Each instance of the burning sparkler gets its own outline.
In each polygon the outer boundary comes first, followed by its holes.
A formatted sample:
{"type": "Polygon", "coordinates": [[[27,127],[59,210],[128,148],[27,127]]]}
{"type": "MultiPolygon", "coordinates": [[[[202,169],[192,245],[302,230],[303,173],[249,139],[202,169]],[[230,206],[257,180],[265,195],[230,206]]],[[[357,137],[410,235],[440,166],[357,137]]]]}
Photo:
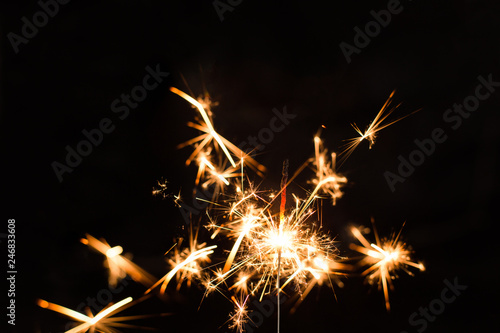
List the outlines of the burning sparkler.
{"type": "MultiPolygon", "coordinates": [[[[178,291],[184,282],[189,286],[197,279],[205,288],[205,296],[214,291],[219,292],[234,303],[236,309],[230,315],[230,327],[242,332],[249,321],[247,302],[250,297],[256,297],[261,301],[265,295],[276,294],[278,299],[277,324],[278,333],[280,329],[280,294],[293,286],[295,303],[291,309],[292,314],[315,286],[326,284],[333,289],[333,282],[342,287],[340,277],[345,276],[352,266],[344,264],[334,241],[328,234],[323,232],[319,206],[320,199],[331,198],[333,205],[343,196],[342,188],[348,180],[336,171],[337,154],[328,152],[319,135],[314,137],[314,157],[309,158],[289,179],[288,174],[288,160],[284,162],[279,192],[258,191],[254,184],[245,178],[243,167],[247,166],[262,177],[266,168],[218,133],[214,128],[211,109],[212,103],[207,95],[197,99],[172,86],[169,90],[187,101],[199,112],[194,122],[188,122],[189,126],[201,132],[199,136],[182,143],[178,147],[192,146],[194,150],[186,161],[186,166],[194,162],[198,167],[195,183],[205,188],[215,184],[215,191],[206,212],[209,222],[206,227],[213,232],[211,238],[221,237],[234,241],[225,261],[206,268],[211,261],[210,256],[218,246],[198,241],[198,228],[194,235],[191,224],[188,246],[183,248],[182,238],[172,247],[174,251],[167,259],[171,269],[159,281],[121,254],[124,250],[119,246],[112,247],[104,240],[99,240],[87,234],[81,242],[105,255],[109,274],[109,284],[114,286],[127,274],[148,288],[144,297],[134,303],[130,297],[115,304],[110,304],[94,316],[89,309],[86,315],[43,300],[38,300],[38,305],[68,316],[81,323],[66,333],[91,332],[116,332],[116,327],[139,328],[121,322],[146,316],[111,317],[140,301],[158,287],[161,295],[165,294],[168,284],[175,279],[178,291]],[[314,171],[314,178],[310,182],[315,186],[304,199],[289,191],[288,186],[308,166],[314,171]],[[278,210],[275,204],[280,197],[278,210]]],[[[383,290],[387,310],[390,310],[389,289],[393,289],[392,280],[396,278],[398,270],[403,270],[411,275],[410,267],[425,270],[423,264],[412,261],[410,256],[412,252],[406,244],[400,240],[401,231],[389,239],[380,240],[374,227],[376,242],[370,244],[359,229],[354,227],[350,230],[362,245],[352,244],[350,248],[364,255],[359,265],[368,267],[362,272],[368,282],[378,284],[383,290]]],[[[352,125],[360,137],[349,139],[340,162],[345,161],[363,140],[367,140],[371,149],[379,131],[406,117],[385,123],[386,120],[399,105],[392,106],[394,90],[364,133],[354,124],[352,125]]],[[[152,193],[166,197],[167,183],[161,180],[152,193]]],[[[181,200],[180,193],[174,196],[176,205],[181,200]]]]}
{"type": "Polygon", "coordinates": [[[394,288],[392,281],[397,277],[397,271],[401,269],[413,277],[413,273],[407,267],[413,267],[423,271],[426,269],[422,263],[417,263],[412,261],[410,256],[412,253],[408,245],[400,240],[402,228],[397,235],[393,234],[390,239],[380,239],[374,226],[374,230],[376,243],[370,243],[362,234],[359,228],[352,227],[351,231],[356,238],[362,245],[351,244],[350,248],[366,256],[360,261],[360,265],[365,266],[370,266],[362,273],[370,284],[378,284],[383,290],[387,311],[390,311],[389,292],[389,287],[392,291],[394,288]]]}
{"type": "Polygon", "coordinates": [[[235,290],[247,296],[257,295],[261,301],[264,296],[275,292],[279,295],[287,285],[293,284],[297,293],[303,296],[297,301],[295,309],[315,285],[331,280],[330,276],[343,275],[340,270],[345,270],[347,266],[337,262],[338,252],[331,238],[309,222],[315,213],[310,206],[317,198],[316,193],[318,188],[305,200],[301,200],[294,195],[295,207],[289,210],[286,209],[287,166],[285,162],[280,194],[281,199],[279,212],[275,214],[271,213],[273,200],[279,197],[275,194],[267,195],[271,200],[265,200],[266,194],[257,192],[250,184],[246,191],[237,193],[236,198],[223,213],[229,221],[219,225],[212,223],[210,228],[236,239],[227,259],[223,270],[210,283],[213,289],[229,282],[229,290],[235,290]]]}

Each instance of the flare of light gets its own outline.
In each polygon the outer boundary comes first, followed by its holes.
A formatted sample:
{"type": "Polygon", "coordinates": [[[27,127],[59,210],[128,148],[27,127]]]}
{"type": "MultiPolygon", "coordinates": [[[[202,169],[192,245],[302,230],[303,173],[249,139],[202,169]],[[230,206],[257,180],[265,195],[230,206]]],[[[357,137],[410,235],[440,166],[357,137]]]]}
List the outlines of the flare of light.
{"type": "Polygon", "coordinates": [[[161,284],[160,290],[160,294],[164,294],[167,286],[171,280],[176,274],[180,270],[186,266],[201,258],[203,259],[214,252],[213,249],[217,248],[217,244],[212,246],[209,246],[193,252],[183,261],[178,264],[170,271],[166,275],[160,279],[151,287],[145,292],[145,295],[149,293],[159,285],[161,284]]]}
{"type": "MultiPolygon", "coordinates": [[[[150,328],[123,323],[128,321],[147,318],[153,315],[140,315],[132,316],[113,317],[114,315],[123,311],[139,302],[143,301],[146,298],[142,298],[133,302],[132,297],[128,297],[114,304],[110,303],[103,309],[94,316],[92,314],[89,309],[89,316],[57,304],[51,303],[41,299],[37,300],[37,304],[41,307],[67,316],[81,323],[64,333],[105,332],[119,332],[116,328],[143,329],[148,329],[150,328]]],[[[154,315],[155,316],[162,316],[167,314],[154,315]]]]}
{"type": "Polygon", "coordinates": [[[344,145],[344,149],[342,153],[341,163],[343,163],[352,153],[363,140],[368,140],[370,150],[375,143],[379,131],[386,128],[420,110],[420,109],[387,123],[383,122],[402,104],[400,103],[392,107],[395,91],[394,89],[376,116],[364,132],[353,122],[352,126],[359,136],[346,140],[348,142],[344,145]]]}
{"type": "Polygon", "coordinates": [[[394,234],[389,238],[380,239],[373,224],[376,239],[376,243],[370,243],[363,235],[360,229],[355,227],[351,227],[351,231],[354,236],[362,245],[350,244],[350,248],[366,256],[359,262],[359,266],[367,267],[362,274],[370,284],[378,284],[383,291],[387,311],[390,311],[389,289],[393,290],[394,288],[392,281],[398,277],[397,272],[401,269],[411,276],[415,275],[408,269],[411,267],[424,271],[425,268],[423,264],[412,261],[411,256],[413,252],[407,244],[400,240],[402,228],[397,235],[394,234]]]}
{"type": "Polygon", "coordinates": [[[81,239],[80,242],[86,245],[106,256],[106,264],[109,270],[109,276],[108,281],[110,286],[116,287],[119,281],[124,278],[128,274],[134,280],[140,283],[146,287],[150,287],[156,280],[156,278],[134,263],[129,259],[122,255],[123,248],[120,246],[111,247],[104,239],[100,240],[86,233],[86,237],[81,239]]]}

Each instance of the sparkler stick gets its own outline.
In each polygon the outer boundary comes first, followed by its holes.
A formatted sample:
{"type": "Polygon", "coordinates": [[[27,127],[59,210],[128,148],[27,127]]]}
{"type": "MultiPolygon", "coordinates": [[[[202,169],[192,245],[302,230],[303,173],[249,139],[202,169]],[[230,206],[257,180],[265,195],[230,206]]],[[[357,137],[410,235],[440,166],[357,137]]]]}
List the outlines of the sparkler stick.
{"type": "MultiPolygon", "coordinates": [[[[287,158],[283,164],[282,176],[281,185],[281,197],[280,212],[279,227],[278,225],[279,231],[279,237],[282,237],[282,226],[284,222],[285,216],[284,217],[285,212],[286,202],[286,185],[288,177],[288,172],[289,162],[287,158]]],[[[280,281],[281,257],[281,252],[283,248],[279,247],[278,252],[278,262],[277,285],[277,333],[281,332],[280,331],[280,281]]]]}
{"type": "MultiPolygon", "coordinates": [[[[337,251],[332,242],[327,236],[309,228],[305,222],[314,212],[308,208],[317,197],[315,192],[306,203],[300,204],[300,200],[294,195],[296,207],[290,214],[286,214],[286,188],[289,183],[287,162],[285,162],[280,192],[270,195],[271,202],[266,202],[254,189],[244,194],[238,190],[235,202],[229,205],[225,214],[230,219],[234,214],[238,219],[220,226],[212,221],[210,227],[227,232],[237,238],[224,267],[220,274],[208,284],[212,290],[230,279],[239,271],[236,280],[228,290],[236,289],[248,295],[252,295],[261,290],[260,301],[265,294],[275,292],[270,287],[275,285],[279,297],[284,287],[293,282],[299,287],[305,285],[305,292],[299,291],[306,297],[314,285],[321,284],[332,275],[336,275],[341,266],[335,263],[330,256],[337,251]],[[270,213],[271,204],[279,196],[281,200],[279,214],[274,215],[270,213]],[[281,286],[281,279],[284,275],[288,279],[281,286]],[[239,253],[241,260],[233,264],[233,260],[237,259],[239,253]]],[[[296,304],[295,309],[301,301],[300,299],[296,304]]],[[[279,311],[281,317],[281,307],[279,311]]]]}

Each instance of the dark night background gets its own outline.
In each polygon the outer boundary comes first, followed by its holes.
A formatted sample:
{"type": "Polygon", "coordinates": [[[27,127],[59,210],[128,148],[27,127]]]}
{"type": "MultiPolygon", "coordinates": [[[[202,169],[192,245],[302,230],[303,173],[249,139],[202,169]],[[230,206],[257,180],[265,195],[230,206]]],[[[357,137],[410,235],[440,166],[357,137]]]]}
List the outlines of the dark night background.
{"type": "MultiPolygon", "coordinates": [[[[298,115],[256,158],[270,169],[260,188],[278,188],[282,163],[288,157],[292,171],[313,154],[312,138],[321,125],[326,146],[338,152],[343,140],[356,135],[350,124],[368,125],[394,88],[396,101],[404,104],[392,115],[396,118],[423,107],[421,111],[382,131],[371,151],[365,141],[340,169],[350,182],[336,207],[324,206],[324,227],[338,239],[342,254],[350,256],[348,225],[369,225],[372,215],[382,235],[398,229],[405,220],[404,237],[428,269],[412,278],[402,273],[390,296],[393,309],[389,315],[384,307],[382,294],[355,276],[345,279],[345,288],[332,290],[324,286],[313,290],[294,316],[283,310],[282,332],[417,332],[408,322],[409,315],[441,295],[444,278],[469,287],[428,326],[426,332],[480,332],[494,326],[498,315],[498,243],[493,228],[497,215],[493,214],[493,194],[498,187],[499,115],[500,88],[454,131],[443,119],[443,112],[473,93],[480,75],[500,82],[499,5],[494,1],[402,1],[403,9],[348,65],[338,45],[343,41],[353,45],[354,26],[362,27],[372,19],[369,11],[385,9],[388,1],[274,1],[243,1],[220,20],[211,1],[173,1],[139,0],[74,1],[60,6],[58,14],[15,54],[6,34],[20,34],[23,15],[30,19],[40,8],[36,1],[2,1],[0,46],[2,177],[2,234],[7,232],[7,219],[16,218],[17,246],[17,322],[14,332],[63,332],[67,318],[35,306],[38,297],[73,309],[108,285],[102,257],[78,242],[87,232],[133,254],[135,262],[158,278],[168,271],[163,255],[177,236],[186,235],[182,216],[171,200],[152,197],[151,190],[159,178],[168,179],[171,194],[181,190],[188,203],[197,169],[183,165],[192,149],[176,150],[176,145],[198,134],[184,125],[196,115],[188,103],[167,90],[171,85],[188,92],[183,76],[197,97],[206,89],[220,105],[214,108],[216,130],[236,144],[269,125],[275,107],[298,115]],[[415,148],[414,140],[429,138],[433,129],[442,127],[449,138],[392,193],[383,176],[385,170],[396,172],[399,154],[407,157],[415,148]],[[60,184],[51,167],[53,161],[64,163],[66,144],[74,148],[84,137],[81,130],[96,128],[102,118],[110,118],[116,127],[60,184]],[[141,83],[147,66],[156,67],[171,74],[123,121],[109,108],[112,101],[141,83]]],[[[203,292],[195,286],[172,294],[170,301],[149,300],[122,314],[176,312],[170,317],[134,322],[140,325],[158,328],[160,332],[228,332],[225,322],[232,305],[217,294],[206,299],[198,311],[203,292]]],[[[132,282],[114,301],[130,296],[139,297],[145,288],[132,282]]],[[[291,185],[291,191],[303,195],[308,172],[291,185]]],[[[273,314],[256,332],[274,332],[276,319],[273,314]]],[[[2,259],[6,261],[6,241],[2,239],[2,259]]],[[[2,325],[8,321],[2,311],[2,325]]]]}

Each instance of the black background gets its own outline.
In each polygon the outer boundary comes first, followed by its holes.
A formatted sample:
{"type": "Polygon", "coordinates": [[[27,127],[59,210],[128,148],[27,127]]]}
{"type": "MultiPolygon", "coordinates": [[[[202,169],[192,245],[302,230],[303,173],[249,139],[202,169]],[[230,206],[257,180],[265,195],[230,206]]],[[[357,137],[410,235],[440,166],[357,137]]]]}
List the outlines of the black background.
{"type": "MultiPolygon", "coordinates": [[[[322,124],[325,144],[338,152],[343,140],[355,136],[351,123],[366,127],[394,88],[396,102],[403,102],[394,117],[423,110],[382,131],[373,149],[363,143],[341,168],[350,181],[337,207],[324,206],[324,227],[337,238],[342,255],[350,256],[348,225],[367,225],[373,215],[381,234],[387,234],[405,224],[404,237],[428,269],[412,278],[403,273],[391,295],[392,313],[385,312],[382,294],[355,276],[346,279],[344,289],[315,288],[293,316],[284,307],[282,332],[417,332],[408,322],[408,316],[441,295],[444,279],[457,280],[469,288],[427,327],[426,332],[469,332],[489,329],[498,315],[498,245],[493,228],[497,219],[492,198],[498,184],[498,90],[455,130],[442,120],[444,111],[473,93],[480,75],[500,82],[498,5],[493,1],[402,1],[403,10],[348,64],[338,45],[343,41],[353,45],[354,26],[362,27],[372,19],[369,11],[386,9],[387,1],[274,1],[244,1],[220,19],[211,1],[73,1],[60,7],[59,13],[15,54],[6,34],[20,34],[23,15],[29,18],[40,9],[35,0],[2,2],[1,49],[2,221],[5,234],[8,217],[17,219],[17,332],[61,332],[68,319],[36,306],[37,297],[72,308],[106,288],[107,280],[101,257],[78,241],[87,232],[133,253],[135,262],[159,278],[168,271],[162,255],[173,243],[173,237],[187,235],[182,216],[171,201],[152,197],[151,190],[160,177],[168,180],[171,194],[181,190],[188,200],[197,169],[183,165],[192,150],[175,147],[198,133],[184,125],[196,115],[183,99],[167,91],[171,85],[187,91],[182,75],[197,96],[206,88],[216,102],[214,123],[219,132],[236,144],[269,125],[275,107],[298,115],[256,158],[270,170],[260,186],[267,191],[278,187],[283,159],[289,158],[292,171],[313,154],[313,136],[322,124]],[[66,144],[74,147],[83,139],[82,130],[96,128],[102,118],[111,118],[116,127],[60,184],[50,164],[54,161],[64,162],[66,144]],[[392,194],[382,173],[397,171],[399,154],[407,157],[415,148],[414,140],[429,138],[434,128],[443,128],[448,138],[392,194]],[[122,121],[109,108],[112,101],[142,82],[147,65],[169,72],[170,76],[122,121]]],[[[221,296],[210,296],[198,310],[203,290],[183,288],[166,303],[151,299],[123,314],[177,312],[171,317],[145,320],[136,324],[158,328],[160,332],[227,332],[224,323],[233,306],[221,296]]],[[[133,283],[113,301],[129,296],[138,297],[144,289],[133,283]]],[[[293,183],[290,190],[303,196],[308,173],[293,183]]],[[[275,315],[263,323],[258,332],[275,332],[275,315]]],[[[2,257],[7,258],[3,238],[2,257]]]]}

